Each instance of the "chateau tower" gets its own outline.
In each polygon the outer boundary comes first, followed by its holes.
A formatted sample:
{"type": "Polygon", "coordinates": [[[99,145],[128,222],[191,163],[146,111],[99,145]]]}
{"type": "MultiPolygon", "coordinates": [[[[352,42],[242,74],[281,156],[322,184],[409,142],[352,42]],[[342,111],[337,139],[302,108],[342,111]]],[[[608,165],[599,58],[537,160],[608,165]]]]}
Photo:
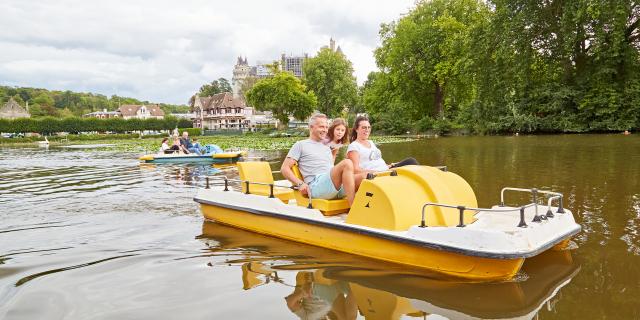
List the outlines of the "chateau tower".
{"type": "Polygon", "coordinates": [[[250,75],[251,68],[248,64],[247,58],[238,57],[236,65],[234,67],[232,81],[233,98],[240,98],[240,90],[244,80],[250,75]]]}

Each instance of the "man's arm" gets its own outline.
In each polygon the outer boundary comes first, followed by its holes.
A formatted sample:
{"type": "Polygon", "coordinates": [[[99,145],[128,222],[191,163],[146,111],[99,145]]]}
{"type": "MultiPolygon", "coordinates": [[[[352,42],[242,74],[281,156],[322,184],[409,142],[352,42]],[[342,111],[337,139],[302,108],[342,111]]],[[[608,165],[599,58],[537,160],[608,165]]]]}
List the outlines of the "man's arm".
{"type": "Polygon", "coordinates": [[[292,158],[288,157],[282,162],[281,171],[282,175],[294,185],[298,187],[298,189],[302,194],[306,195],[308,191],[308,185],[302,180],[296,177],[292,169],[293,165],[297,164],[297,161],[292,158]]]}

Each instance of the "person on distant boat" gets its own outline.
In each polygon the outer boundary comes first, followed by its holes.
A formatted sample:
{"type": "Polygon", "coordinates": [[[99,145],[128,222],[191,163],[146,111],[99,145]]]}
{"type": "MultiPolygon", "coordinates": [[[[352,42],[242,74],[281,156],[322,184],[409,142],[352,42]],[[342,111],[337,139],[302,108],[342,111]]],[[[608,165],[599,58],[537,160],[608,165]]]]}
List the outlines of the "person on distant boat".
{"type": "Polygon", "coordinates": [[[347,134],[348,128],[345,120],[341,118],[335,118],[331,123],[328,130],[327,137],[322,142],[330,148],[333,156],[334,162],[338,153],[339,149],[344,146],[347,142],[347,134]]]}
{"type": "Polygon", "coordinates": [[[166,138],[163,138],[160,149],[160,153],[165,153],[165,151],[170,149],[169,145],[168,144],[168,138],[164,137],[166,138]]]}
{"type": "Polygon", "coordinates": [[[334,161],[330,148],[321,142],[327,135],[327,117],[323,114],[314,114],[309,121],[309,139],[296,142],[289,151],[281,167],[282,175],[296,186],[303,195],[311,194],[311,198],[324,199],[334,199],[346,197],[349,203],[352,204],[355,196],[355,183],[357,178],[354,174],[351,160],[346,159],[334,166],[334,161]],[[297,164],[304,179],[298,179],[291,168],[297,164]]]}
{"type": "Polygon", "coordinates": [[[367,117],[362,116],[358,116],[355,121],[350,138],[350,143],[347,150],[347,158],[353,162],[355,174],[370,173],[380,171],[385,171],[390,169],[407,165],[418,165],[419,163],[413,158],[407,158],[397,163],[387,164],[382,157],[381,152],[373,142],[368,139],[371,132],[371,126],[367,117]]]}
{"type": "Polygon", "coordinates": [[[180,140],[181,145],[182,145],[187,152],[185,153],[195,153],[199,155],[201,154],[199,148],[195,148],[191,141],[189,137],[189,133],[185,130],[182,134],[182,138],[180,140]]]}
{"type": "Polygon", "coordinates": [[[192,144],[189,138],[189,134],[187,131],[183,131],[182,136],[180,139],[180,144],[186,148],[187,150],[192,147],[192,144]]]}
{"type": "MultiPolygon", "coordinates": [[[[173,144],[169,150],[171,150],[171,152],[168,152],[169,153],[175,153],[177,152],[183,154],[181,153],[187,154],[190,152],[186,149],[184,147],[181,143],[180,139],[176,137],[174,140],[173,144]]],[[[166,150],[165,153],[167,153],[167,152],[166,150]]]]}
{"type": "Polygon", "coordinates": [[[202,148],[197,138],[194,138],[192,142],[193,142],[192,147],[189,151],[195,152],[196,154],[201,155],[202,155],[202,148]]]}

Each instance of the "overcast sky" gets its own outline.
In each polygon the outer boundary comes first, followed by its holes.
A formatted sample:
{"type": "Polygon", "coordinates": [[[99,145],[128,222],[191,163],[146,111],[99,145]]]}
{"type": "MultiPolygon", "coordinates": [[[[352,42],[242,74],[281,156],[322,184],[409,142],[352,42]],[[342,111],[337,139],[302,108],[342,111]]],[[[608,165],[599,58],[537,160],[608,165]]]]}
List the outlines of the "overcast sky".
{"type": "Polygon", "coordinates": [[[35,87],[57,90],[67,90],[125,96],[156,102],[183,104],[205,83],[221,77],[231,80],[233,67],[239,55],[246,56],[251,66],[257,61],[271,61],[279,58],[282,53],[297,55],[307,52],[312,56],[333,37],[353,64],[359,85],[370,71],[377,70],[372,52],[380,43],[378,33],[380,23],[396,20],[413,6],[415,0],[390,0],[382,2],[342,0],[320,1],[285,0],[279,1],[240,0],[226,1],[196,0],[166,1],[101,1],[71,0],[47,1],[33,0],[1,0],[0,8],[0,85],[35,87]]]}

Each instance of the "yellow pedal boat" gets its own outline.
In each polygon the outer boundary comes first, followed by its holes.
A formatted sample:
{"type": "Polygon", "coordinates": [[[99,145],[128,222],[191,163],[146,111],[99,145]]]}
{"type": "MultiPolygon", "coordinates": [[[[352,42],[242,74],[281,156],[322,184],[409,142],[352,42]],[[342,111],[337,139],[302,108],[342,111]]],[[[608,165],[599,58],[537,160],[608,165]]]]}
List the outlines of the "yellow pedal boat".
{"type": "Polygon", "coordinates": [[[194,200],[201,204],[202,213],[206,219],[263,234],[381,260],[429,270],[448,275],[478,281],[509,280],[519,271],[525,260],[550,249],[562,249],[581,228],[575,221],[571,212],[563,207],[563,196],[559,193],[534,189],[504,188],[501,192],[501,204],[488,208],[477,208],[477,200],[471,187],[464,179],[454,173],[428,166],[408,166],[370,176],[362,182],[351,208],[345,200],[325,200],[305,198],[286,181],[274,181],[268,162],[238,162],[240,180],[222,179],[225,185],[212,187],[208,177],[206,188],[199,190],[194,200]],[[533,203],[519,206],[504,206],[504,196],[507,191],[532,193],[533,203]],[[230,186],[234,183],[240,183],[242,190],[234,191],[230,186]],[[547,204],[539,204],[540,199],[547,199],[547,204]]]}

